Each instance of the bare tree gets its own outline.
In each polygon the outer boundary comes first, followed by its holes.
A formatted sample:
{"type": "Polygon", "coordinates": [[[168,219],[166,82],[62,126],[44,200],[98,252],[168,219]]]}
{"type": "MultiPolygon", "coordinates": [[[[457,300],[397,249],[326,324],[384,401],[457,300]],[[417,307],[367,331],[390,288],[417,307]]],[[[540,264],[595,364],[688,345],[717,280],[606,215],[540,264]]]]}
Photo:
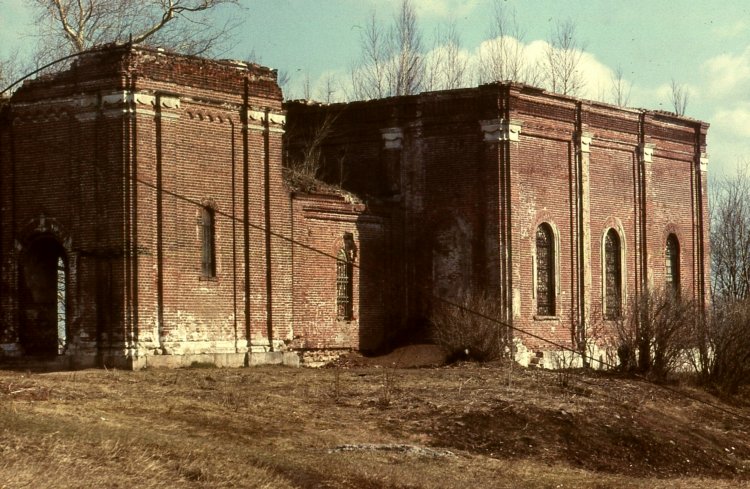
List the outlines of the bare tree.
{"type": "Polygon", "coordinates": [[[226,45],[228,35],[237,24],[232,20],[218,28],[209,17],[209,13],[221,5],[240,5],[237,0],[33,0],[31,4],[37,10],[37,23],[42,53],[42,61],[85,50],[93,46],[111,42],[126,42],[130,40],[135,43],[148,42],[190,54],[209,54],[226,45]]]}
{"type": "Polygon", "coordinates": [[[1,57],[0,58],[0,93],[4,91],[9,85],[19,79],[24,74],[34,69],[27,66],[20,53],[20,49],[15,49],[6,55],[1,57]]]}
{"type": "Polygon", "coordinates": [[[468,57],[462,53],[462,43],[460,35],[457,30],[455,22],[451,22],[443,26],[438,27],[435,32],[432,51],[426,60],[425,77],[425,88],[429,90],[437,90],[461,88],[465,86],[468,78],[468,57]]]}
{"type": "Polygon", "coordinates": [[[358,99],[365,99],[382,98],[389,95],[386,73],[388,61],[388,51],[382,27],[378,24],[376,13],[372,12],[369,19],[360,36],[361,57],[351,70],[353,92],[353,96],[358,99]]]}
{"type": "Polygon", "coordinates": [[[305,70],[304,78],[302,84],[302,98],[309,101],[312,97],[311,81],[310,78],[309,70],[305,70]]]}
{"type": "Polygon", "coordinates": [[[424,79],[424,58],[421,33],[418,27],[416,13],[411,0],[402,0],[399,11],[391,28],[389,38],[391,46],[390,50],[395,56],[395,67],[389,71],[389,81],[393,94],[398,96],[416,94],[421,90],[424,79]]]}
{"type": "Polygon", "coordinates": [[[685,115],[686,110],[689,98],[689,92],[686,85],[678,82],[674,78],[671,80],[670,91],[670,102],[674,110],[675,114],[681,116],[685,115]]]}
{"type": "Polygon", "coordinates": [[[737,169],[734,175],[718,179],[712,184],[711,207],[711,232],[710,236],[711,252],[712,296],[718,301],[732,302],[750,299],[750,176],[748,162],[737,169]]]}
{"type": "Polygon", "coordinates": [[[632,84],[626,81],[624,77],[622,66],[620,64],[613,72],[611,78],[611,99],[614,104],[620,107],[624,107],[628,105],[630,99],[632,84]]]}
{"type": "MultiPolygon", "coordinates": [[[[338,181],[339,189],[342,185],[344,178],[343,160],[345,156],[345,150],[336,155],[325,152],[326,141],[341,114],[339,110],[329,107],[320,107],[320,109],[310,113],[310,118],[303,123],[292,117],[284,135],[285,156],[284,163],[284,179],[292,189],[307,192],[326,188],[330,189],[332,180],[338,181]],[[336,170],[339,175],[333,175],[336,170]]],[[[297,104],[314,105],[319,105],[308,100],[297,104]]]]}
{"type": "Polygon", "coordinates": [[[720,301],[714,304],[708,321],[702,321],[697,324],[695,336],[698,354],[690,356],[695,369],[703,381],[714,385],[727,393],[735,394],[741,384],[750,382],[750,322],[750,302],[746,300],[738,300],[731,302],[720,301]]]}
{"type": "Polygon", "coordinates": [[[363,30],[360,40],[361,48],[361,57],[351,70],[353,94],[356,99],[382,98],[387,96],[416,94],[421,90],[424,82],[424,57],[421,33],[418,27],[416,13],[411,0],[403,0],[386,37],[384,29],[378,24],[376,13],[372,13],[368,23],[363,30]]]}
{"type": "Polygon", "coordinates": [[[323,85],[318,90],[318,98],[322,101],[328,104],[335,102],[338,100],[337,92],[339,91],[337,88],[338,83],[335,74],[329,73],[324,77],[322,81],[323,85]]]}
{"type": "Polygon", "coordinates": [[[697,371],[704,381],[712,384],[729,393],[734,393],[742,382],[750,382],[750,163],[742,162],[732,174],[718,178],[712,183],[710,213],[711,231],[710,238],[711,250],[712,300],[711,313],[706,320],[698,323],[693,336],[697,354],[691,358],[697,371]]]}
{"type": "Polygon", "coordinates": [[[574,96],[579,95],[585,84],[585,80],[581,70],[580,64],[584,49],[584,45],[579,41],[576,24],[570,19],[555,25],[550,35],[544,61],[544,74],[548,87],[554,92],[574,96]]]}
{"type": "Polygon", "coordinates": [[[536,85],[541,82],[541,74],[539,65],[535,63],[530,63],[526,52],[525,35],[518,23],[515,9],[507,9],[499,0],[495,5],[494,14],[488,34],[489,38],[485,49],[480,51],[477,70],[480,83],[509,80],[536,85]]]}

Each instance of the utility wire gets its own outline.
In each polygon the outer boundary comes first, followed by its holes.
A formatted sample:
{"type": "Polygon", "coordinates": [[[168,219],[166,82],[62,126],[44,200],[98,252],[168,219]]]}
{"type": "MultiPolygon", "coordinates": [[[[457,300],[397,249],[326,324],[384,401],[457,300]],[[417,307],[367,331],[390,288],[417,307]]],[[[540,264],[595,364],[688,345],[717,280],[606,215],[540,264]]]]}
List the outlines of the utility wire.
{"type": "MultiPolygon", "coordinates": [[[[440,296],[431,291],[426,291],[432,298],[447,305],[466,313],[474,315],[508,329],[538,340],[560,349],[585,358],[585,354],[571,347],[553,341],[477,311],[440,296]]],[[[247,222],[243,219],[216,209],[215,213],[230,219],[238,223],[269,234],[291,244],[334,260],[338,260],[337,256],[331,254],[259,225],[247,222]]],[[[643,375],[635,374],[635,377],[650,383],[677,395],[705,405],[741,420],[750,422],[750,417],[737,413],[718,405],[663,384],[654,384],[643,375]]],[[[76,57],[94,52],[112,49],[113,45],[106,45],[85,51],[71,54],[55,60],[29,73],[13,82],[0,92],[1,96],[19,83],[56,64],[76,57]]],[[[201,203],[165,189],[158,189],[156,185],[137,178],[134,178],[135,182],[194,205],[202,207],[201,203]]],[[[613,369],[617,366],[600,359],[590,358],[596,362],[602,367],[613,369]]],[[[352,267],[362,270],[361,265],[352,262],[352,267]]],[[[125,43],[114,47],[129,45],[125,43]]],[[[129,180],[134,177],[126,176],[129,180]]]]}
{"type": "Polygon", "coordinates": [[[0,92],[0,96],[1,96],[23,81],[59,63],[77,57],[97,52],[109,50],[118,47],[129,45],[129,43],[123,44],[108,44],[92,48],[84,51],[73,53],[57,59],[48,63],[43,66],[32,71],[14,81],[1,91],[0,92]]]}
{"type": "MultiPolygon", "coordinates": [[[[491,322],[500,326],[538,340],[559,349],[584,357],[583,353],[571,347],[561,344],[477,311],[458,303],[437,295],[432,292],[426,292],[434,299],[459,310],[491,322]]],[[[339,260],[336,256],[271,230],[267,230],[264,226],[246,222],[242,219],[227,213],[216,210],[216,214],[226,217],[238,223],[269,234],[289,243],[333,260],[339,260]]],[[[636,378],[657,386],[672,393],[710,407],[716,410],[750,423],[750,417],[735,412],[717,404],[684,392],[664,384],[657,384],[641,374],[632,374],[636,378]]],[[[197,206],[202,207],[202,203],[190,199],[169,190],[161,189],[163,193],[197,206]]],[[[603,368],[614,369],[618,366],[600,359],[591,358],[603,368]]],[[[136,178],[138,183],[158,191],[156,185],[136,178]]],[[[352,263],[353,267],[365,272],[359,264],[352,263]]],[[[595,384],[583,381],[591,386],[595,384]]],[[[583,374],[577,374],[582,378],[583,374]]]]}

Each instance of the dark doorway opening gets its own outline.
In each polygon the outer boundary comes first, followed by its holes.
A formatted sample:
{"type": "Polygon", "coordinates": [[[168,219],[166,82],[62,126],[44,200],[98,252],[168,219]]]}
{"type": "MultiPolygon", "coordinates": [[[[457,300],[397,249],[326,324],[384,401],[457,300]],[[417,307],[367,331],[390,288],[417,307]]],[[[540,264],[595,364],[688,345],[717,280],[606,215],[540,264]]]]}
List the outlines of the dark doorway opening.
{"type": "Polygon", "coordinates": [[[64,249],[52,236],[40,236],[30,242],[24,251],[21,260],[19,284],[21,310],[19,340],[26,354],[36,356],[54,356],[64,352],[67,341],[67,261],[64,249]]]}

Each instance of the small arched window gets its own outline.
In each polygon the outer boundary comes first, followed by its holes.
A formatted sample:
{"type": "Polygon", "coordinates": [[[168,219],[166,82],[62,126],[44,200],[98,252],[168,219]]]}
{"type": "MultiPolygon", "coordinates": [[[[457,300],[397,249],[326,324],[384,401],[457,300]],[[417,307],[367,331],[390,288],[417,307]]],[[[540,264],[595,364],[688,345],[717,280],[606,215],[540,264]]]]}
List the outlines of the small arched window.
{"type": "Polygon", "coordinates": [[[680,255],[679,242],[675,234],[670,234],[667,239],[665,250],[665,280],[667,289],[679,295],[680,287],[680,255]]]}
{"type": "Polygon", "coordinates": [[[352,274],[353,270],[352,261],[349,254],[345,248],[339,251],[336,262],[336,296],[337,318],[341,320],[351,320],[353,315],[352,298],[352,274]]]}
{"type": "Polygon", "coordinates": [[[555,277],[555,256],[554,235],[549,225],[545,223],[538,226],[536,233],[536,282],[537,314],[543,316],[555,316],[555,292],[556,288],[555,277]]]}
{"type": "Polygon", "coordinates": [[[211,207],[205,206],[201,208],[201,219],[200,223],[201,227],[202,253],[202,273],[203,277],[211,278],[216,276],[215,243],[215,211],[211,207]]]}
{"type": "Polygon", "coordinates": [[[621,246],[620,237],[614,229],[610,229],[605,236],[604,250],[605,282],[605,318],[610,319],[615,319],[621,317],[622,305],[622,293],[621,246]]]}

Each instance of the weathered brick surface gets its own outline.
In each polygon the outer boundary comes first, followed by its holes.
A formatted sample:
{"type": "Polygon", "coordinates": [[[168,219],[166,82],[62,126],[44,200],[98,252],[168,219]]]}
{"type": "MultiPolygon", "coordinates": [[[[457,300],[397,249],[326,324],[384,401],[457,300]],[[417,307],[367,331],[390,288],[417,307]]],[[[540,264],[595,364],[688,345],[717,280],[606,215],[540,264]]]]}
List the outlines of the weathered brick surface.
{"type": "Polygon", "coordinates": [[[368,211],[365,205],[337,195],[311,195],[299,194],[293,198],[294,232],[295,244],[293,254],[294,299],[293,303],[295,336],[294,347],[305,349],[346,348],[373,350],[379,347],[386,338],[388,324],[394,320],[392,308],[393,256],[391,230],[393,225],[387,215],[376,215],[368,211]],[[353,312],[351,319],[338,318],[336,308],[336,258],[345,245],[345,233],[350,233],[354,240],[352,288],[353,312]]]}
{"type": "Polygon", "coordinates": [[[3,109],[0,155],[2,163],[2,252],[3,316],[2,341],[8,354],[25,353],[17,338],[23,306],[17,292],[25,248],[38,236],[47,235],[64,246],[67,265],[68,353],[130,360],[154,354],[235,353],[275,349],[292,338],[291,203],[281,177],[282,98],[273,72],[262,67],[178,56],[144,48],[125,48],[84,55],[65,73],[25,84],[3,109]],[[200,210],[204,205],[215,209],[216,277],[201,276],[200,210]]]}
{"type": "MultiPolygon", "coordinates": [[[[292,102],[284,107],[274,71],[259,66],[186,57],[142,47],[121,47],[85,54],[67,71],[26,84],[0,108],[0,320],[0,345],[5,356],[28,354],[23,334],[55,310],[41,305],[44,280],[28,264],[43,261],[39,250],[65,257],[67,277],[67,355],[132,366],[180,364],[204,354],[227,365],[277,360],[269,352],[287,349],[372,349],[421,331],[437,298],[451,299],[466,291],[489,293],[503,305],[503,321],[554,342],[569,344],[574,330],[608,322],[602,319],[604,235],[614,227],[622,238],[624,302],[664,283],[666,237],[673,232],[679,239],[682,294],[706,302],[708,266],[706,176],[701,165],[707,124],[663,113],[623,109],[547,93],[524,85],[506,84],[323,107],[292,102]],[[299,129],[312,130],[333,115],[332,127],[322,144],[321,177],[344,190],[324,193],[291,193],[282,179],[282,162],[299,156],[305,141],[291,136],[299,129]],[[538,318],[534,284],[535,232],[542,222],[555,230],[555,315],[538,318]],[[336,257],[348,234],[354,242],[353,315],[348,320],[336,317],[336,257]],[[215,212],[216,277],[203,277],[201,210],[205,205],[215,212]]],[[[532,352],[551,348],[538,339],[520,333],[518,337],[532,352]]]]}
{"type": "MultiPolygon", "coordinates": [[[[395,233],[404,250],[397,274],[403,277],[401,315],[415,323],[421,318],[427,319],[435,297],[451,298],[466,290],[492,293],[507,311],[504,319],[520,329],[556,343],[570,345],[573,331],[590,336],[595,325],[612,326],[603,317],[603,245],[606,232],[614,227],[623,241],[622,274],[623,308],[643,291],[664,286],[666,236],[674,232],[680,243],[680,277],[683,296],[707,301],[708,264],[706,177],[699,163],[705,148],[706,124],[664,113],[622,109],[548,93],[521,85],[496,84],[470,89],[369,102],[319,107],[294,103],[286,105],[290,120],[319,120],[322,112],[340,114],[325,146],[323,175],[332,178],[344,154],[348,173],[339,181],[346,189],[375,196],[390,202],[404,229],[395,233]],[[547,222],[555,231],[556,276],[554,316],[540,317],[536,314],[534,267],[536,228],[547,222]],[[651,158],[644,158],[644,148],[653,149],[651,158]]],[[[555,349],[552,345],[522,333],[517,336],[531,349],[555,349]]]]}

